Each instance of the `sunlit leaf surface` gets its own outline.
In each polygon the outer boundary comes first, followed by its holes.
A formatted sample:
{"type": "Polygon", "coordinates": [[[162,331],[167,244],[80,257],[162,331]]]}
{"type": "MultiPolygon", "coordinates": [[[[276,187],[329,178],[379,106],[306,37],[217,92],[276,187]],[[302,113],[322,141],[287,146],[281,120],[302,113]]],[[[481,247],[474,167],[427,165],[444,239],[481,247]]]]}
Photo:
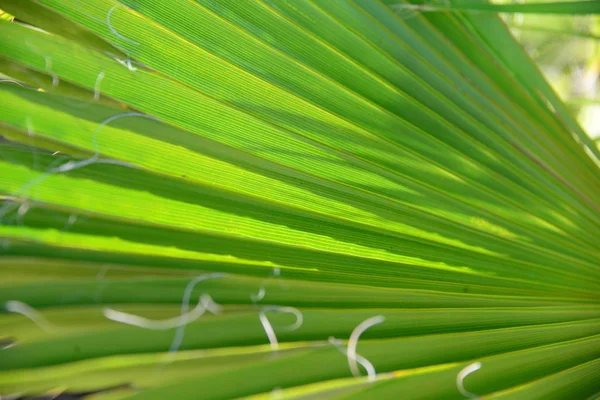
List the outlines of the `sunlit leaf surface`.
{"type": "Polygon", "coordinates": [[[0,164],[0,395],[19,398],[160,399],[356,399],[586,399],[600,392],[600,181],[598,151],[494,12],[594,13],[598,2],[498,6],[478,1],[452,1],[440,7],[390,0],[7,0],[0,6],[17,19],[0,22],[1,121],[0,164]]]}

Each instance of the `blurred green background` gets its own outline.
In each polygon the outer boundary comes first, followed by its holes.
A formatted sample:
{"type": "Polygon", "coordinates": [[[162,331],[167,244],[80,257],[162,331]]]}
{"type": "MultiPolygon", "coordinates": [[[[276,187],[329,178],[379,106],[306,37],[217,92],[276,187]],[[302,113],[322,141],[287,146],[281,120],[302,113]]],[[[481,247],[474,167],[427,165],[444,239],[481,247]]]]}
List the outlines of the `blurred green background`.
{"type": "MultiPolygon", "coordinates": [[[[576,16],[521,14],[503,14],[504,19],[529,54],[536,62],[553,87],[569,107],[580,123],[592,138],[600,139],[600,15],[576,16]]],[[[548,0],[528,0],[522,1],[496,0],[495,3],[525,3],[548,2],[548,0]]]]}

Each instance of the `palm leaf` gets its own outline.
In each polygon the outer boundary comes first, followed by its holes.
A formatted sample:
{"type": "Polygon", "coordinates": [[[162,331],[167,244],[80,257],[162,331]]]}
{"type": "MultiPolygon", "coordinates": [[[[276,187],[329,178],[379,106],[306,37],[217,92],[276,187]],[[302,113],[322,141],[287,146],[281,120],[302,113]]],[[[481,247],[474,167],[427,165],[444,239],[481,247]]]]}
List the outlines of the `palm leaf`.
{"type": "Polygon", "coordinates": [[[562,15],[569,14],[579,15],[594,14],[600,13],[600,4],[592,0],[573,1],[559,2],[561,1],[513,4],[496,4],[485,2],[478,0],[458,0],[447,5],[412,4],[408,6],[404,5],[392,5],[392,8],[412,8],[427,11],[461,11],[480,12],[503,13],[521,13],[544,14],[558,14],[562,15]]]}
{"type": "Polygon", "coordinates": [[[325,1],[151,0],[7,0],[3,6],[18,22],[0,22],[2,82],[0,165],[0,215],[2,334],[0,394],[120,398],[462,398],[484,395],[493,398],[586,398],[599,392],[600,320],[598,268],[599,196],[598,151],[495,15],[466,12],[474,9],[503,11],[487,3],[452,2],[452,12],[421,13],[418,5],[399,8],[372,0],[325,1]]]}

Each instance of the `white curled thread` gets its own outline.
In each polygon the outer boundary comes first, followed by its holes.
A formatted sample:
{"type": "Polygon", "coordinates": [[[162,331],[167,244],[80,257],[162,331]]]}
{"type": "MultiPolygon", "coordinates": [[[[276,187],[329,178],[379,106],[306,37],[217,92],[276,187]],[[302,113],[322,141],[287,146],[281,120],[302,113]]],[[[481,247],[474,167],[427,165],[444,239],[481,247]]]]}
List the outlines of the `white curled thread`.
{"type": "MultiPolygon", "coordinates": [[[[57,87],[61,79],[52,70],[52,58],[49,56],[43,56],[35,46],[28,42],[26,45],[34,52],[44,58],[46,71],[52,78],[52,87],[57,87]]],[[[98,75],[95,82],[93,99],[97,101],[100,96],[99,88],[100,82],[104,77],[104,73],[102,70],[98,75]]],[[[67,96],[63,98],[59,98],[60,101],[72,107],[81,108],[85,108],[89,106],[89,104],[77,104],[69,99],[67,96]]],[[[30,75],[30,79],[40,88],[50,92],[50,90],[40,79],[30,75]]],[[[0,80],[0,82],[8,82],[17,84],[23,87],[28,87],[18,82],[10,79],[6,79],[4,80],[0,80]]]]}
{"type": "MultiPolygon", "coordinates": [[[[46,73],[50,75],[52,79],[52,86],[54,87],[58,86],[60,80],[58,76],[53,72],[52,67],[52,59],[50,55],[46,55],[36,46],[29,41],[26,41],[26,46],[34,53],[45,59],[45,69],[46,73]]],[[[35,80],[39,82],[36,78],[35,80]]]]}
{"type": "MultiPolygon", "coordinates": [[[[100,155],[96,140],[99,132],[103,127],[118,119],[128,117],[141,117],[156,120],[158,119],[152,116],[136,112],[128,112],[111,116],[98,125],[92,134],[92,145],[95,152],[90,158],[78,161],[68,161],[61,165],[52,168],[22,186],[18,192],[12,195],[14,197],[21,196],[37,184],[43,181],[50,176],[59,173],[71,171],[96,163],[121,165],[127,167],[133,167],[133,165],[122,161],[109,159],[100,160],[100,155]]],[[[0,217],[11,210],[11,203],[5,202],[4,206],[0,208],[0,217]]],[[[51,164],[53,165],[63,160],[58,158],[51,164]]]]}
{"type": "MultiPolygon", "coordinates": [[[[266,291],[264,284],[265,281],[262,281],[262,283],[257,294],[252,294],[251,293],[250,298],[253,303],[256,303],[260,301],[265,297],[266,291]]],[[[275,267],[274,269],[273,267],[273,277],[280,277],[281,273],[281,271],[279,267],[275,267]]]]}
{"type": "Polygon", "coordinates": [[[126,56],[128,57],[124,60],[120,59],[115,57],[114,59],[120,64],[125,66],[131,71],[137,71],[137,68],[133,67],[131,60],[129,56],[126,56]]]}
{"type": "Polygon", "coordinates": [[[120,34],[117,30],[113,28],[110,22],[110,18],[112,13],[117,6],[118,8],[118,5],[114,5],[116,6],[111,7],[107,14],[106,19],[106,24],[112,33],[114,34],[121,39],[128,42],[132,44],[139,45],[139,43],[132,40],[120,34]]]}
{"type": "Polygon", "coordinates": [[[292,307],[287,307],[269,306],[263,308],[259,313],[259,319],[268,338],[272,349],[274,351],[278,350],[279,344],[274,330],[269,320],[266,315],[267,312],[272,311],[282,313],[292,313],[296,317],[296,321],[293,325],[281,329],[288,331],[292,331],[298,329],[303,323],[303,316],[301,312],[296,308],[292,307]]]}
{"type": "Polygon", "coordinates": [[[69,230],[77,220],[78,219],[78,215],[74,214],[71,214],[63,227],[61,231],[63,231],[65,232],[69,230]]]}
{"type": "MultiPolygon", "coordinates": [[[[13,205],[7,199],[2,207],[0,207],[0,218],[4,216],[7,213],[17,208],[17,212],[16,219],[17,225],[23,225],[23,220],[25,215],[31,206],[26,200],[19,206],[13,205]]],[[[25,121],[27,128],[27,132],[29,139],[33,138],[34,130],[32,122],[30,117],[26,117],[25,121]]],[[[30,145],[29,146],[31,151],[33,155],[33,166],[36,170],[38,167],[38,158],[37,149],[30,145]]],[[[23,187],[27,188],[28,184],[23,187]]],[[[36,178],[33,182],[37,182],[36,178]]]]}
{"type": "MultiPolygon", "coordinates": [[[[190,281],[186,287],[184,291],[183,300],[182,298],[181,315],[185,315],[188,311],[190,299],[193,290],[196,285],[204,280],[222,278],[226,277],[228,275],[221,273],[212,273],[199,276],[190,281]]],[[[175,335],[170,347],[169,352],[173,352],[177,351],[180,346],[184,336],[186,324],[181,324],[178,328],[175,335]]],[[[219,311],[219,309],[206,307],[210,311],[215,314],[219,311]]]]}
{"type": "Polygon", "coordinates": [[[5,303],[5,307],[7,311],[20,314],[31,320],[33,322],[39,327],[43,330],[47,332],[55,329],[53,325],[40,313],[36,310],[30,306],[20,301],[14,300],[10,300],[5,303]]]}
{"type": "Polygon", "coordinates": [[[17,219],[17,225],[22,226],[24,226],[24,219],[25,215],[29,210],[31,207],[29,203],[28,202],[24,202],[18,207],[17,212],[17,216],[16,221],[17,219]]]}
{"type": "Polygon", "coordinates": [[[137,69],[132,65],[132,61],[129,55],[127,55],[125,60],[121,59],[114,54],[110,52],[105,52],[103,53],[116,61],[120,64],[125,66],[131,71],[136,71],[137,69]]]}
{"type": "MultiPolygon", "coordinates": [[[[356,360],[367,372],[370,383],[376,379],[376,371],[373,365],[366,359],[360,355],[356,354],[356,360]]],[[[347,355],[347,351],[343,345],[343,341],[332,336],[328,338],[328,342],[335,346],[343,355],[347,355]]]]}
{"type": "Polygon", "coordinates": [[[457,374],[456,381],[456,385],[460,393],[464,396],[471,399],[479,399],[479,396],[472,393],[468,391],[464,388],[464,384],[463,382],[466,377],[470,374],[480,369],[482,365],[480,362],[475,362],[468,365],[464,368],[457,374]]]}
{"type": "Polygon", "coordinates": [[[0,79],[0,83],[12,83],[18,85],[22,87],[26,87],[23,84],[15,80],[11,79],[0,79]]]}
{"type": "Polygon", "coordinates": [[[45,68],[47,72],[51,75],[52,79],[52,86],[54,87],[58,86],[59,82],[59,78],[52,70],[52,60],[50,56],[46,56],[44,57],[45,61],[45,68]]]}
{"type": "Polygon", "coordinates": [[[97,135],[101,128],[115,120],[127,117],[140,117],[157,120],[155,117],[136,112],[129,112],[111,116],[102,122],[94,131],[92,135],[92,143],[95,153],[90,158],[76,162],[70,161],[56,168],[50,170],[48,174],[70,171],[95,163],[102,163],[123,165],[131,168],[131,164],[116,160],[99,160],[100,154],[96,143],[97,135]]]}
{"type": "Polygon", "coordinates": [[[162,320],[153,320],[143,317],[107,308],[103,310],[104,316],[109,319],[114,321],[147,329],[154,330],[165,330],[177,328],[188,324],[200,318],[207,310],[218,311],[219,307],[207,293],[200,296],[199,301],[196,307],[190,311],[175,317],[162,320]]]}
{"type": "MultiPolygon", "coordinates": [[[[11,195],[14,199],[16,196],[21,195],[36,184],[44,180],[44,179],[51,174],[46,173],[35,178],[29,182],[22,186],[19,192],[11,195]]],[[[0,218],[4,217],[8,213],[16,208],[21,206],[16,206],[16,203],[14,203],[14,200],[6,199],[3,206],[0,209],[0,218]]]]}
{"type": "Polygon", "coordinates": [[[94,93],[94,99],[95,101],[99,100],[100,96],[100,84],[102,80],[104,77],[104,71],[101,71],[98,75],[96,81],[95,80],[94,93]]]}
{"type": "Polygon", "coordinates": [[[126,63],[127,64],[125,64],[130,71],[135,71],[138,69],[134,67],[133,67],[130,56],[128,55],[127,54],[126,63]]]}
{"type": "Polygon", "coordinates": [[[261,286],[257,294],[251,294],[250,297],[253,303],[255,303],[263,299],[266,293],[264,286],[261,286]]]}
{"type": "MultiPolygon", "coordinates": [[[[358,356],[356,351],[359,338],[361,334],[369,328],[385,321],[383,316],[380,315],[369,318],[358,325],[351,334],[348,342],[347,357],[349,366],[353,376],[357,377],[361,376],[358,366],[358,356]]],[[[370,381],[374,380],[376,375],[375,370],[371,363],[363,358],[364,362],[361,363],[367,370],[370,381]],[[365,366],[365,362],[369,367],[365,366]]]]}

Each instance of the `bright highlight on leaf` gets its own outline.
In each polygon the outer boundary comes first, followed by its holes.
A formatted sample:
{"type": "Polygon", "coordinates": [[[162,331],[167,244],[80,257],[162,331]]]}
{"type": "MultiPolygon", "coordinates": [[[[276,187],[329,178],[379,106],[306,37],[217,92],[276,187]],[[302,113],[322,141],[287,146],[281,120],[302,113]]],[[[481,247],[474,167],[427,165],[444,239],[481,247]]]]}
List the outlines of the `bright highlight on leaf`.
{"type": "Polygon", "coordinates": [[[25,398],[154,399],[304,399],[308,398],[363,399],[587,399],[600,393],[600,240],[600,154],[596,145],[581,129],[497,16],[496,12],[596,13],[596,1],[498,5],[483,1],[403,2],[396,0],[6,0],[2,6],[15,20],[1,21],[0,182],[0,396],[25,398]]]}

